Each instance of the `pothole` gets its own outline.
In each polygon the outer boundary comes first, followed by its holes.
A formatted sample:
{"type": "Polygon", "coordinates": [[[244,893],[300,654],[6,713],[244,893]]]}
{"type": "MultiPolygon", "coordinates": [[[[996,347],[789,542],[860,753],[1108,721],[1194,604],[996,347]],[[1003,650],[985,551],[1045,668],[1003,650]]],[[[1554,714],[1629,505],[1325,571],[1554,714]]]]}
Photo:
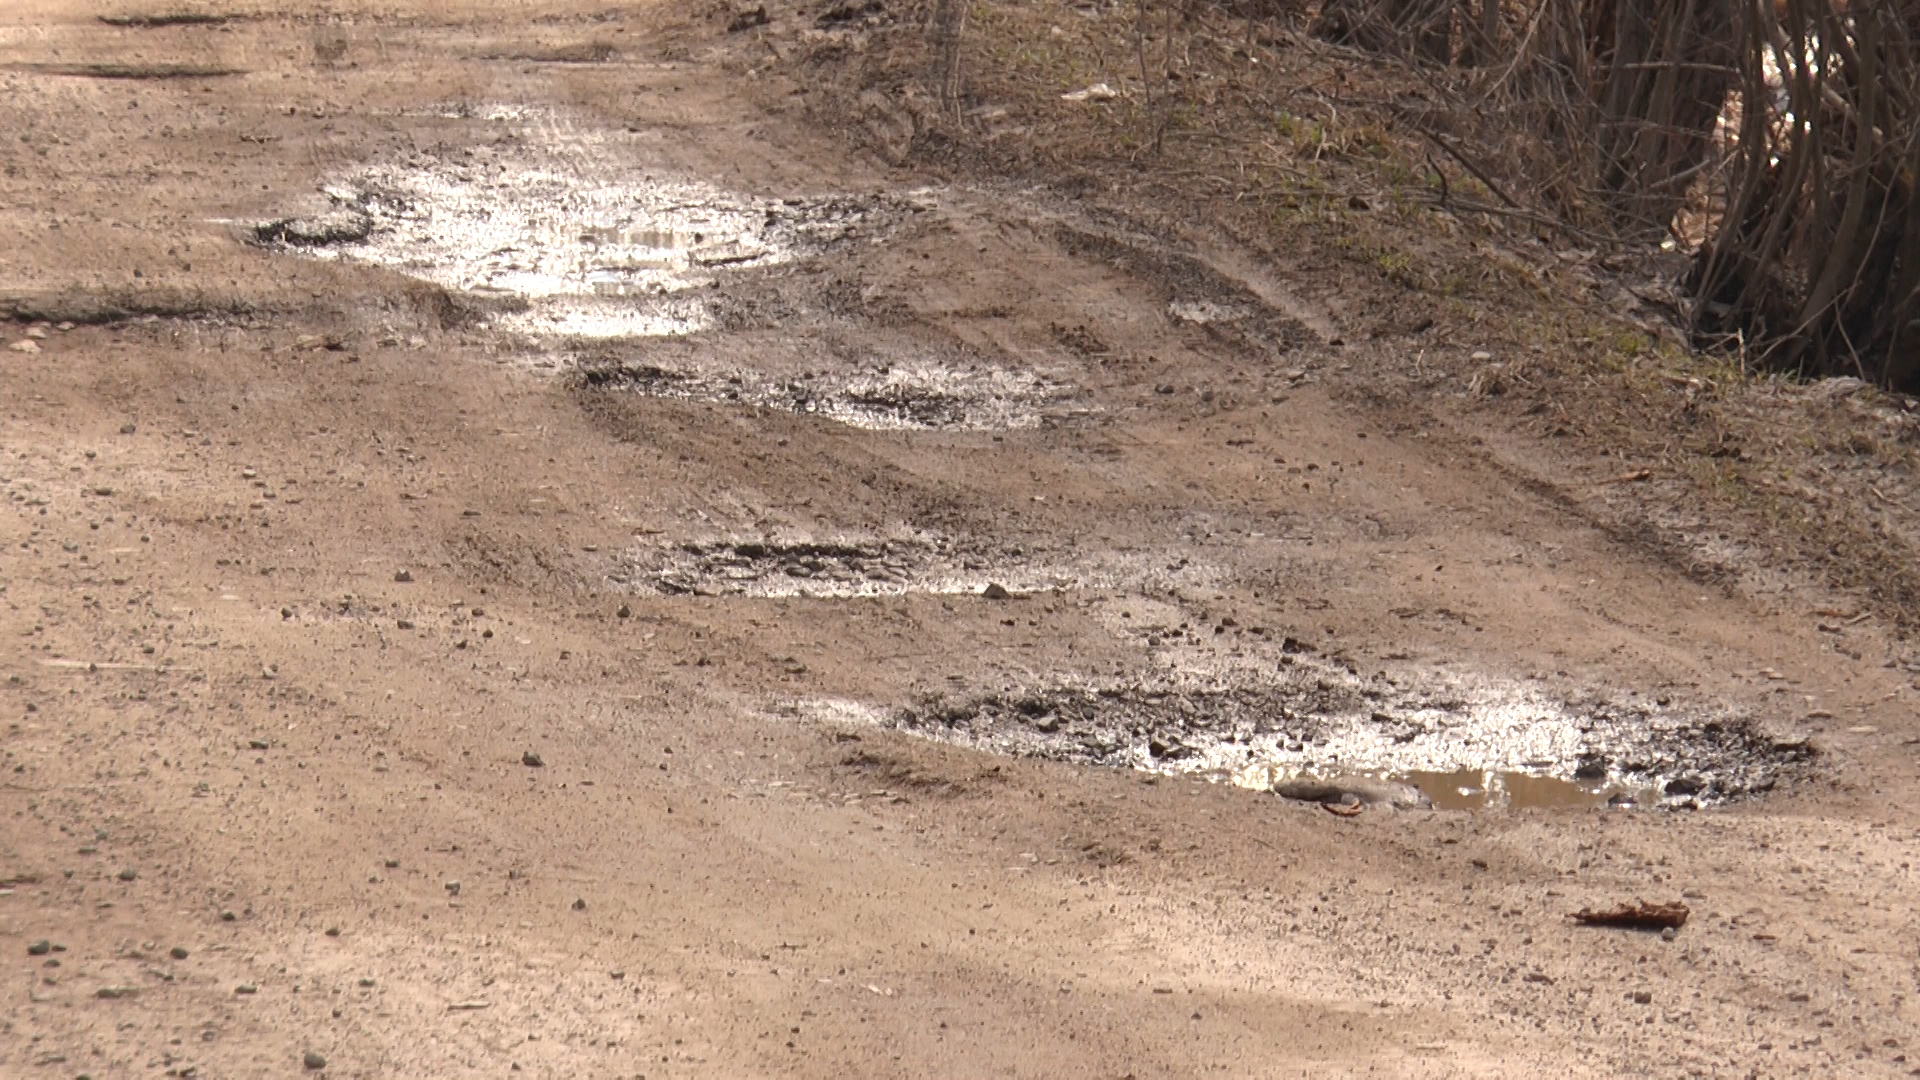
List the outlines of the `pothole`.
{"type": "Polygon", "coordinates": [[[746,404],[820,417],[860,428],[883,429],[1014,430],[1077,419],[1091,413],[1077,388],[1037,372],[1017,370],[987,363],[951,363],[933,360],[899,362],[875,359],[845,368],[810,370],[787,374],[705,365],[599,364],[581,369],[581,382],[589,388],[627,390],[658,397],[746,404]]]}
{"type": "Polygon", "coordinates": [[[1308,655],[1306,645],[1283,638],[1280,664],[1248,667],[1232,678],[1170,675],[1130,682],[1068,682],[987,692],[942,691],[895,710],[889,722],[904,730],[999,753],[1221,778],[1243,786],[1322,801],[1353,792],[1363,801],[1402,801],[1381,782],[1408,784],[1438,808],[1605,804],[1698,807],[1763,793],[1808,767],[1814,753],[1805,741],[1773,737],[1730,709],[1667,706],[1624,693],[1608,699],[1557,697],[1541,687],[1437,671],[1410,678],[1361,677],[1344,666],[1308,655]]]}
{"type": "Polygon", "coordinates": [[[515,138],[473,145],[451,154],[416,154],[401,162],[371,166],[324,189],[329,205],[314,213],[256,225],[255,242],[314,257],[388,267],[493,302],[495,328],[526,335],[583,338],[640,337],[695,333],[711,321],[696,291],[730,272],[769,267],[829,249],[861,232],[881,228],[896,207],[880,199],[841,197],[767,199],[729,192],[695,180],[651,175],[603,151],[602,139],[560,133],[552,147],[515,138]]]}
{"type": "Polygon", "coordinates": [[[994,549],[923,532],[887,537],[812,539],[732,539],[691,542],[634,551],[610,577],[615,585],[673,595],[832,598],[902,595],[910,593],[979,594],[1011,600],[1023,595],[1099,586],[1158,584],[1194,586],[1211,581],[1212,572],[1182,559],[1162,559],[1151,555],[1116,553],[1084,560],[1014,547],[994,549]]]}

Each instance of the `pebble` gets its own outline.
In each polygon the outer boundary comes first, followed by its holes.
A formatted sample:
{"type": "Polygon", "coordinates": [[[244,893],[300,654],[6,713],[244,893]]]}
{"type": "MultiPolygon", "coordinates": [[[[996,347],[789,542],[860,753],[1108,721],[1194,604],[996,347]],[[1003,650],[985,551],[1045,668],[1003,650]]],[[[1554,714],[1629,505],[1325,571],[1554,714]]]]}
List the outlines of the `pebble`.
{"type": "Polygon", "coordinates": [[[582,898],[577,898],[571,903],[572,910],[577,911],[581,911],[585,910],[587,906],[586,901],[582,898]]]}
{"type": "Polygon", "coordinates": [[[544,761],[540,754],[531,751],[523,753],[522,761],[523,765],[533,768],[539,768],[544,766],[544,761]]]}
{"type": "Polygon", "coordinates": [[[9,345],[10,351],[26,354],[40,354],[41,349],[37,342],[30,339],[22,339],[9,345]]]}
{"type": "Polygon", "coordinates": [[[104,986],[97,989],[96,998],[110,1000],[133,997],[138,995],[138,989],[134,987],[122,986],[104,986]]]}
{"type": "Polygon", "coordinates": [[[402,569],[395,574],[394,581],[400,583],[409,583],[414,580],[413,576],[409,570],[402,569]]]}
{"type": "Polygon", "coordinates": [[[303,1066],[309,1070],[320,1070],[325,1068],[328,1060],[319,1052],[308,1050],[303,1057],[303,1066]]]}
{"type": "Polygon", "coordinates": [[[236,986],[235,993],[241,995],[253,995],[257,993],[258,989],[257,985],[250,983],[244,983],[236,986]]]}
{"type": "Polygon", "coordinates": [[[42,939],[33,942],[29,945],[27,950],[29,955],[36,956],[46,955],[52,951],[52,943],[48,940],[42,939]]]}
{"type": "Polygon", "coordinates": [[[631,617],[631,609],[629,605],[622,603],[616,611],[616,616],[623,619],[631,617]]]}
{"type": "Polygon", "coordinates": [[[461,884],[458,880],[445,882],[445,890],[450,894],[456,896],[460,893],[461,884]]]}
{"type": "Polygon", "coordinates": [[[231,910],[221,911],[219,918],[223,921],[228,922],[234,922],[237,918],[237,914],[231,910]]]}
{"type": "Polygon", "coordinates": [[[119,432],[123,435],[132,435],[137,433],[137,425],[131,421],[122,425],[119,432]]]}
{"type": "Polygon", "coordinates": [[[358,980],[358,985],[362,988],[371,988],[376,985],[375,980],[369,977],[363,977],[358,980]]]}
{"type": "Polygon", "coordinates": [[[1652,996],[1650,991],[1641,990],[1633,992],[1632,997],[1632,1001],[1636,1004],[1644,1005],[1650,1004],[1652,1000],[1652,996]]]}
{"type": "Polygon", "coordinates": [[[135,880],[137,876],[137,870],[131,867],[127,867],[119,871],[118,876],[119,880],[129,882],[135,880]]]}
{"type": "Polygon", "coordinates": [[[170,949],[169,955],[176,960],[182,960],[187,959],[190,954],[187,948],[180,946],[176,946],[170,949]]]}
{"type": "Polygon", "coordinates": [[[984,599],[997,601],[1010,599],[1012,594],[1003,586],[998,583],[991,582],[986,585],[981,594],[984,599]]]}

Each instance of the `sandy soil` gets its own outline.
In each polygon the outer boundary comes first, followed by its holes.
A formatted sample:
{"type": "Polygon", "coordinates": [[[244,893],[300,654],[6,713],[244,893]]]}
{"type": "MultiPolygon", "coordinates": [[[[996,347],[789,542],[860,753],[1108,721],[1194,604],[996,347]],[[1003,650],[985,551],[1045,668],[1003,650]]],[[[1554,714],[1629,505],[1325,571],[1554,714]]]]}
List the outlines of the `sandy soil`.
{"type": "Polygon", "coordinates": [[[1342,317],[1229,245],[1178,243],[1045,191],[930,180],[858,154],[759,94],[725,24],[674,5],[410,3],[219,9],[227,21],[108,26],[90,3],[26,0],[0,14],[0,302],[4,325],[0,541],[0,748],[0,1073],[8,1076],[899,1075],[1597,1076],[1906,1075],[1916,1037],[1914,691],[1890,635],[1737,588],[1709,588],[1587,510],[1618,491],[1567,483],[1550,451],[1434,410],[1346,393],[1373,354],[1336,343],[1342,317]],[[1696,759],[1702,808],[1521,807],[1338,814],[1225,781],[1237,766],[1414,747],[1437,772],[1459,768],[1432,726],[1451,709],[1509,739],[1583,723],[1625,739],[1606,780],[1678,804],[1696,759]],[[376,210],[477,261],[464,269],[361,243],[259,243],[255,225],[376,210]],[[578,196],[615,184],[701,194],[658,204],[676,240],[569,236],[578,196]],[[1687,902],[1693,917],[1674,938],[1574,926],[1571,912],[1636,899],[1687,902]],[[546,192],[551,266],[488,238],[530,173],[546,192]],[[581,337],[606,312],[671,308],[696,334],[581,337]],[[735,258],[701,225],[721,203],[772,245],[735,258]],[[1629,774],[1648,724],[1667,733],[1658,770],[1629,774]],[[581,264],[622,248],[596,297],[581,264]],[[418,217],[439,195],[468,199],[466,216],[418,217]]]}

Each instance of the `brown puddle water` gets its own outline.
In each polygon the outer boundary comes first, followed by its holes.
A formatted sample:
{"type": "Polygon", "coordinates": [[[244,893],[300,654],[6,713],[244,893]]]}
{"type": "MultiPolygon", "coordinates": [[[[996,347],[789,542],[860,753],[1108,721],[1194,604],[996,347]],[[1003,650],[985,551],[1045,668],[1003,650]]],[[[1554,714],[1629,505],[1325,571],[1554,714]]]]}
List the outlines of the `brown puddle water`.
{"type": "Polygon", "coordinates": [[[1449,772],[1411,772],[1394,778],[1415,787],[1431,799],[1436,810],[1479,810],[1491,807],[1526,808],[1577,808],[1603,806],[1622,796],[1642,805],[1658,802],[1657,789],[1637,790],[1617,782],[1584,783],[1511,771],[1460,770],[1449,772]]]}

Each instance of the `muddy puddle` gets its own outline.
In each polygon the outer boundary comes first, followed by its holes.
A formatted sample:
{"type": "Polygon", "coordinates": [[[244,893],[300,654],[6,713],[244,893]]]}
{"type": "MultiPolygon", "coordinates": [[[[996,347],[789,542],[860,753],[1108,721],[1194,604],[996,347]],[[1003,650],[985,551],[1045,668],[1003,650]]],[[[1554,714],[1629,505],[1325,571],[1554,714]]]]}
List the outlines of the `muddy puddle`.
{"type": "Polygon", "coordinates": [[[1289,639],[1276,643],[1282,663],[1247,662],[1234,670],[1201,675],[1171,670],[1126,683],[1069,682],[980,693],[937,693],[886,714],[885,723],[906,731],[1000,753],[1216,778],[1254,789],[1283,791],[1314,801],[1337,801],[1349,787],[1364,801],[1392,801],[1463,810],[1497,807],[1642,806],[1692,808],[1759,794],[1806,770],[1813,753],[1804,741],[1773,737],[1730,709],[1659,704],[1632,694],[1563,696],[1543,686],[1440,671],[1362,677],[1340,662],[1317,658],[1289,639]],[[1375,790],[1400,785],[1407,798],[1375,790]]]}
{"type": "Polygon", "coordinates": [[[625,338],[697,333],[711,325],[701,291],[731,274],[771,267],[830,250],[858,236],[878,235],[911,204],[874,197],[819,196],[770,198],[747,195],[643,167],[639,147],[624,152],[617,133],[574,131],[541,114],[501,107],[471,109],[461,116],[503,133],[460,148],[365,167],[330,184],[310,212],[256,225],[255,241],[304,256],[392,268],[479,300],[498,330],[534,336],[625,338]]]}
{"type": "Polygon", "coordinates": [[[1037,372],[1011,369],[974,358],[930,359],[904,362],[875,357],[827,368],[782,372],[696,361],[617,363],[587,361],[578,371],[584,388],[687,400],[735,403],[820,417],[850,426],[879,430],[1015,430],[1080,419],[1092,413],[1081,392],[1065,382],[1037,372]]]}
{"type": "Polygon", "coordinates": [[[837,598],[929,594],[997,596],[996,587],[1009,598],[1092,587],[1196,587],[1214,580],[1214,572],[1186,560],[1142,553],[1104,553],[1094,557],[983,546],[925,532],[905,532],[891,536],[714,540],[638,548],[628,553],[609,579],[617,587],[672,595],[743,596],[775,598],[837,598]]]}

